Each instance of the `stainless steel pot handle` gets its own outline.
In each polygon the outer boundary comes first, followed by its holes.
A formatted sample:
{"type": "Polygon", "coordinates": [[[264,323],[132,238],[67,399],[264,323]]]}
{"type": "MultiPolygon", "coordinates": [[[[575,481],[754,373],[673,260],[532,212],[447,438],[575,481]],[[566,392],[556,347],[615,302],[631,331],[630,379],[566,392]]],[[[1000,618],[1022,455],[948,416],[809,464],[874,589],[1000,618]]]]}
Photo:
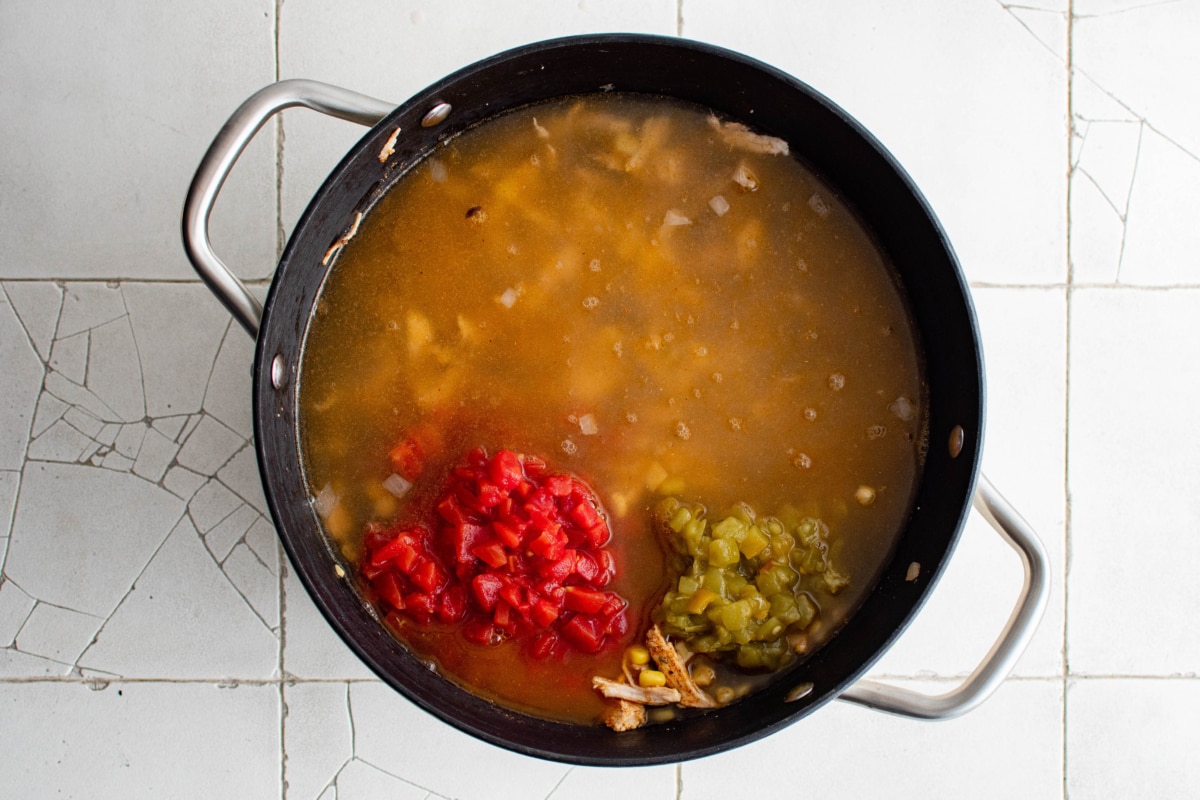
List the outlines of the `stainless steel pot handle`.
{"type": "Polygon", "coordinates": [[[349,90],[312,80],[291,79],[277,82],[260,90],[243,102],[219,131],[199,165],[185,200],[182,221],[182,234],[185,251],[194,268],[209,288],[249,333],[256,339],[263,307],[214,252],[209,239],[209,219],[216,199],[233,166],[253,137],[272,116],[289,107],[303,106],[331,116],[368,126],[372,126],[393,111],[397,105],[349,90]]]}
{"type": "Polygon", "coordinates": [[[1016,606],[1000,635],[985,658],[961,685],[946,694],[934,696],[871,680],[860,680],[837,698],[878,710],[919,719],[941,720],[957,717],[975,708],[990,696],[1006,678],[1025,649],[1043,614],[1049,593],[1049,563],[1044,547],[1034,531],[984,476],[980,475],[972,505],[1020,555],[1024,570],[1024,584],[1016,606]]]}

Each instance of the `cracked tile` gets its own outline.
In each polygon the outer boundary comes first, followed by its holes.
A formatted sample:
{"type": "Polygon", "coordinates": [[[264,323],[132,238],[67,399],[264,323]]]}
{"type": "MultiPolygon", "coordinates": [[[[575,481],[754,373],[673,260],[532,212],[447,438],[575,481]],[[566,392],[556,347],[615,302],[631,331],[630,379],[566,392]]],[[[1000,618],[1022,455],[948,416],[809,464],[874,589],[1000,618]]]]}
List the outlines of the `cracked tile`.
{"type": "Polygon", "coordinates": [[[203,415],[199,422],[185,440],[177,458],[178,463],[199,473],[209,475],[216,473],[245,443],[245,438],[230,429],[211,416],[203,415]]]}
{"type": "Polygon", "coordinates": [[[4,380],[0,384],[0,469],[15,470],[21,467],[44,373],[43,365],[13,306],[8,303],[4,294],[0,292],[0,362],[4,369],[4,380]]]}
{"type": "Polygon", "coordinates": [[[114,442],[114,446],[117,452],[130,459],[136,459],[148,429],[145,424],[140,422],[121,426],[114,442]]]}
{"type": "Polygon", "coordinates": [[[224,561],[236,544],[241,541],[247,532],[255,522],[262,519],[261,515],[249,505],[242,503],[231,513],[209,530],[203,532],[205,543],[215,559],[219,562],[224,561]]]}
{"type": "Polygon", "coordinates": [[[56,334],[59,339],[67,338],[125,317],[127,312],[119,285],[115,282],[107,283],[82,282],[66,284],[61,313],[56,334]]]}
{"type": "Polygon", "coordinates": [[[335,779],[336,797],[349,799],[386,797],[398,800],[425,800],[432,795],[426,790],[358,759],[353,759],[340,770],[335,779]]]}
{"type": "MultiPolygon", "coordinates": [[[[12,520],[21,476],[15,471],[0,471],[0,535],[6,538],[10,535],[12,520]]],[[[0,559],[0,567],[4,560],[0,559]]]]}
{"type": "Polygon", "coordinates": [[[38,281],[34,282],[4,282],[2,287],[42,360],[49,359],[63,301],[63,288],[55,283],[38,281]]]}
{"type": "Polygon", "coordinates": [[[363,762],[433,791],[451,797],[488,799],[547,797],[569,768],[563,765],[522,756],[487,744],[461,733],[420,710],[381,682],[350,683],[350,705],[354,736],[354,755],[363,762]],[[504,782],[495,781],[497,775],[509,776],[504,782]],[[405,736],[393,735],[396,730],[405,730],[405,736]],[[471,770],[461,769],[461,764],[472,764],[471,770]]]}
{"type": "Polygon", "coordinates": [[[6,794],[12,797],[117,797],[133,799],[267,798],[281,796],[279,713],[279,692],[276,686],[240,686],[232,690],[195,684],[98,682],[92,686],[75,682],[39,682],[0,685],[0,709],[6,724],[0,727],[0,752],[7,754],[0,771],[6,794]]]}
{"type": "Polygon", "coordinates": [[[0,648],[6,648],[12,645],[18,632],[28,618],[37,602],[11,580],[0,582],[0,648]]]}
{"type": "Polygon", "coordinates": [[[1067,59],[1066,53],[1068,36],[1068,14],[1065,8],[1061,9],[1038,8],[1021,5],[1005,5],[1006,10],[1026,28],[1032,36],[1049,50],[1057,58],[1065,64],[1067,59]]]}
{"type": "Polygon", "coordinates": [[[206,534],[243,504],[237,497],[219,482],[214,479],[207,479],[206,483],[195,493],[188,505],[188,513],[197,529],[206,534]]]}
{"type": "Polygon", "coordinates": [[[44,433],[31,441],[27,453],[27,458],[37,461],[47,461],[73,463],[89,458],[91,454],[86,452],[89,448],[97,448],[98,444],[72,426],[61,419],[56,422],[44,433]]]}
{"type": "Polygon", "coordinates": [[[285,674],[303,679],[378,680],[372,671],[355,655],[330,626],[310,598],[291,565],[287,563],[284,573],[284,605],[286,612],[284,616],[283,663],[285,674]]]}
{"type": "Polygon", "coordinates": [[[279,542],[276,530],[270,520],[260,515],[246,533],[245,538],[246,543],[256,555],[275,575],[279,575],[279,542]]]}
{"type": "Polygon", "coordinates": [[[175,527],[97,635],[96,640],[79,659],[79,666],[111,672],[126,677],[189,679],[271,679],[277,672],[278,640],[210,557],[191,522],[185,518],[175,527]]]}
{"type": "MultiPolygon", "coordinates": [[[[353,738],[348,707],[348,685],[341,683],[322,683],[285,683],[283,693],[286,710],[283,733],[285,752],[284,777],[286,784],[286,800],[312,800],[333,784],[339,772],[353,758],[353,738]]],[[[389,794],[357,794],[348,796],[372,797],[393,796],[389,794]]]]}
{"type": "Polygon", "coordinates": [[[102,618],[44,603],[37,603],[17,635],[15,645],[20,652],[43,657],[60,662],[73,664],[92,640],[103,622],[102,618]]]}
{"type": "Polygon", "coordinates": [[[254,358],[254,342],[238,325],[230,323],[212,367],[203,399],[203,410],[248,440],[252,434],[252,385],[251,374],[254,358]]]}
{"type": "Polygon", "coordinates": [[[279,628],[279,582],[276,577],[245,544],[241,543],[234,547],[221,566],[228,579],[267,626],[273,630],[279,628]]]}
{"type": "Polygon", "coordinates": [[[87,330],[69,337],[56,339],[53,344],[48,366],[73,382],[82,385],[86,382],[87,359],[90,342],[90,334],[87,330]]]}
{"type": "Polygon", "coordinates": [[[138,450],[138,454],[132,469],[133,473],[149,481],[156,483],[161,480],[180,447],[170,439],[164,436],[154,428],[150,428],[146,433],[138,450]]]}
{"type": "Polygon", "coordinates": [[[1196,227],[1194,210],[1200,207],[1200,160],[1154,130],[1149,128],[1143,135],[1137,163],[1137,172],[1130,196],[1119,276],[1122,283],[1146,285],[1167,285],[1179,283],[1194,283],[1196,279],[1195,254],[1200,251],[1200,229],[1196,227]]]}
{"type": "Polygon", "coordinates": [[[36,437],[45,431],[55,422],[62,417],[71,406],[57,398],[49,392],[43,392],[38,399],[32,428],[30,432],[30,437],[36,437]]]}
{"type": "Polygon", "coordinates": [[[228,463],[217,472],[217,477],[229,488],[256,508],[263,515],[269,514],[262,483],[262,478],[253,444],[247,443],[228,463]]]}
{"type": "Polygon", "coordinates": [[[95,328],[91,332],[86,387],[90,391],[109,408],[115,412],[120,420],[127,422],[143,419],[146,415],[142,373],[136,344],[128,317],[123,317],[95,328]]]}
{"type": "Polygon", "coordinates": [[[188,415],[160,417],[154,419],[151,424],[154,429],[172,441],[177,442],[178,438],[189,418],[188,415]]]}
{"type": "MultiPolygon", "coordinates": [[[[0,678],[19,678],[23,679],[45,677],[60,677],[70,675],[74,669],[72,665],[42,657],[24,653],[10,647],[0,650],[0,678]]],[[[1,690],[4,684],[0,684],[1,690]]]]}
{"type": "Polygon", "coordinates": [[[190,501],[198,490],[208,479],[199,474],[180,466],[176,465],[168,470],[163,480],[163,486],[174,494],[186,501],[190,501]]]}
{"type": "Polygon", "coordinates": [[[99,441],[99,436],[105,428],[105,424],[86,412],[78,408],[72,407],[65,412],[63,416],[64,421],[91,439],[96,440],[98,444],[104,444],[99,441]]]}
{"type": "Polygon", "coordinates": [[[22,476],[21,501],[15,517],[5,572],[36,599],[103,617],[111,613],[185,509],[181,501],[167,492],[138,478],[106,470],[68,464],[30,463],[22,476]]]}
{"type": "Polygon", "coordinates": [[[669,766],[611,769],[580,767],[570,768],[560,782],[545,800],[609,800],[620,797],[673,798],[677,796],[676,767],[669,766]]]}
{"type": "Polygon", "coordinates": [[[123,291],[144,379],[147,414],[151,417],[163,417],[200,412],[206,385],[223,336],[230,323],[229,315],[218,303],[207,302],[211,293],[202,285],[170,285],[126,284],[123,291]]]}

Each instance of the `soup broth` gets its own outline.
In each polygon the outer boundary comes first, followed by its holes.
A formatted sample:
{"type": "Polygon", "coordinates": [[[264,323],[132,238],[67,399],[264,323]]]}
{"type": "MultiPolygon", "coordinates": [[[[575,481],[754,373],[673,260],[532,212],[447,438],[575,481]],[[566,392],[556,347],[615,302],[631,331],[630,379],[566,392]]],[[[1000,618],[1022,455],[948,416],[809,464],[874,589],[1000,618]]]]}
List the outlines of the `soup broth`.
{"type": "MultiPolygon", "coordinates": [[[[531,659],[522,648],[468,642],[452,624],[415,625],[389,615],[392,631],[449,678],[513,709],[557,719],[592,724],[604,706],[591,677],[621,675],[623,646],[638,642],[677,576],[654,509],[668,495],[717,515],[743,502],[764,516],[791,513],[819,519],[827,526],[829,559],[850,582],[839,592],[810,591],[820,616],[806,632],[810,650],[828,638],[868,592],[907,516],[922,460],[924,404],[920,355],[901,292],[873,239],[835,192],[775,141],[673,100],[613,94],[553,101],[501,115],[444,143],[394,184],[336,252],[306,338],[299,397],[304,469],[326,531],[351,563],[361,559],[368,523],[428,523],[448,474],[475,448],[537,455],[554,472],[577,476],[594,490],[610,531],[616,577],[608,588],[628,601],[629,630],[601,652],[531,659]],[[397,482],[395,448],[416,430],[429,432],[418,473],[397,482]]],[[[725,668],[725,679],[737,685],[737,670],[725,668]]]]}

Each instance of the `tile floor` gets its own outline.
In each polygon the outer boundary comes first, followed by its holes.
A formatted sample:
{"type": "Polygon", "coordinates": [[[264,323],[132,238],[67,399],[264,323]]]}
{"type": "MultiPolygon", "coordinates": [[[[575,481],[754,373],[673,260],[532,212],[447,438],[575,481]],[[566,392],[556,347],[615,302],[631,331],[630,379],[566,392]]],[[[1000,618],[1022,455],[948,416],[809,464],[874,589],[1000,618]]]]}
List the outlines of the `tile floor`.
{"type": "MultiPolygon", "coordinates": [[[[916,3],[663,0],[489,2],[258,0],[46,4],[14,0],[0,3],[0,753],[4,797],[548,798],[703,798],[755,790],[789,796],[1164,798],[1200,795],[1200,640],[1194,619],[1200,605],[1197,405],[1200,399],[1200,105],[1200,2],[1129,0],[922,0],[916,3]],[[332,634],[287,567],[265,509],[250,442],[250,340],[196,280],[179,247],[179,210],[193,170],[222,121],[245,96],[278,77],[313,77],[398,101],[451,70],[509,46],[563,34],[618,30],[680,35],[736,48],[799,76],[860,118],[909,169],[946,225],[972,284],[985,343],[990,397],[985,471],[1039,531],[1052,558],[1053,593],[1042,625],[1014,674],[982,708],[952,723],[911,722],[836,702],[761,744],[678,766],[607,772],[528,760],[474,741],[429,718],[380,684],[332,634]]],[[[296,110],[256,138],[222,195],[214,221],[214,245],[247,279],[264,280],[308,196],[361,130],[296,110]]],[[[971,670],[1004,620],[1021,580],[1016,558],[975,518],[931,604],[874,672],[934,692],[971,670]]]]}

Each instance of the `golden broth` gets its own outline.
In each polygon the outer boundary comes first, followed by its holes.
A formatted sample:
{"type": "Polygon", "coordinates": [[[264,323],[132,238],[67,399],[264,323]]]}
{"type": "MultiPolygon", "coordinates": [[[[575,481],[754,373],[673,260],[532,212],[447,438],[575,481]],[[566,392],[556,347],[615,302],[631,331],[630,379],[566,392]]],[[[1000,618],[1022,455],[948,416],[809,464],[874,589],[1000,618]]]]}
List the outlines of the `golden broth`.
{"type": "MultiPolygon", "coordinates": [[[[611,587],[630,600],[633,628],[646,624],[668,581],[649,511],[667,488],[715,513],[741,501],[768,515],[789,504],[829,524],[832,560],[852,581],[839,595],[815,597],[822,614],[810,637],[816,644],[828,637],[872,585],[907,514],[921,461],[924,409],[920,359],[903,298],[871,237],[831,189],[791,156],[762,152],[764,140],[742,136],[697,108],[656,98],[601,95],[546,103],[506,114],[451,139],[395,184],[368,214],[336,258],[308,333],[301,374],[300,407],[304,467],[314,496],[324,493],[325,528],[351,561],[359,556],[363,526],[370,520],[425,519],[448,469],[474,446],[541,455],[553,470],[579,475],[598,493],[610,520],[619,576],[611,587]],[[399,500],[380,486],[392,471],[386,455],[407,430],[430,420],[441,428],[444,451],[399,500]]],[[[589,685],[591,675],[619,676],[620,651],[531,664],[513,647],[473,647],[447,629],[407,627],[403,635],[416,652],[474,691],[531,713],[583,722],[595,720],[602,701],[589,685]]]]}

